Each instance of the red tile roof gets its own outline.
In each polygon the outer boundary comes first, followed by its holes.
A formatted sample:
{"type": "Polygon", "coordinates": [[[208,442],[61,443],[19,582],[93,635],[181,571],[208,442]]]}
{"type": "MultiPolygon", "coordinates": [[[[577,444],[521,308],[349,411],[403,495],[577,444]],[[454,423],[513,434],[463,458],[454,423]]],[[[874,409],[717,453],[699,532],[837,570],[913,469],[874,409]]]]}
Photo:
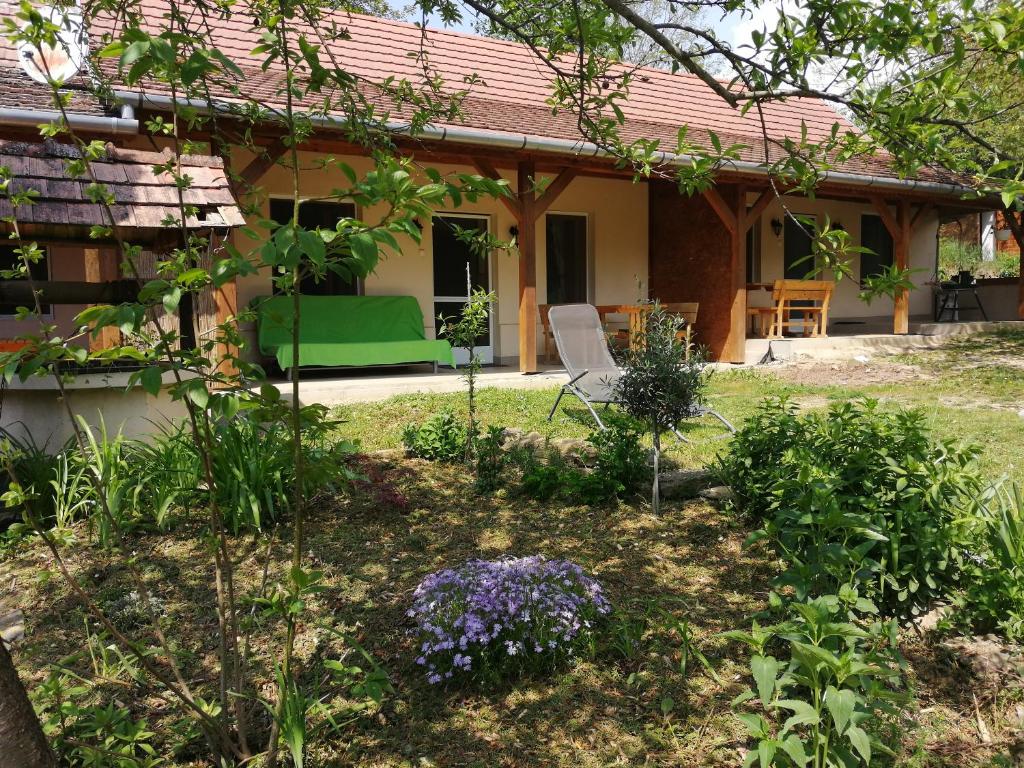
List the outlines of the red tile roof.
{"type": "MultiPolygon", "coordinates": [[[[548,100],[552,91],[552,73],[533,51],[519,43],[441,29],[423,29],[410,23],[338,12],[318,27],[324,35],[334,23],[348,34],[325,42],[339,64],[365,81],[367,96],[399,120],[404,116],[372,87],[390,76],[422,85],[425,65],[442,77],[445,91],[468,90],[461,117],[449,124],[503,134],[580,141],[575,115],[563,110],[553,115],[548,100]],[[476,76],[479,81],[467,86],[467,79],[476,76]]],[[[688,141],[708,146],[708,131],[717,133],[724,144],[745,143],[742,160],[765,163],[761,123],[754,109],[745,115],[729,106],[695,76],[645,68],[636,72],[626,100],[619,102],[627,120],[621,131],[624,139],[659,139],[663,150],[675,150],[678,127],[688,125],[688,141]]],[[[230,57],[244,72],[238,87],[244,95],[280,107],[283,75],[278,63],[263,71],[261,55],[251,52],[260,42],[258,29],[253,25],[244,0],[239,0],[229,18],[211,19],[210,42],[230,57]]],[[[779,143],[787,137],[798,139],[804,127],[811,142],[827,138],[837,123],[841,132],[856,130],[826,102],[809,98],[764,105],[764,122],[769,137],[779,143]]],[[[887,154],[845,162],[836,170],[865,175],[895,176],[887,154]]],[[[162,27],[168,9],[165,0],[140,0],[141,8],[154,29],[162,27]]],[[[943,181],[953,180],[942,172],[924,168],[918,178],[943,181]]],[[[113,21],[96,21],[92,32],[95,45],[101,32],[113,30],[113,21]]],[[[773,161],[784,154],[778,146],[769,147],[768,160],[773,161]]],[[[323,99],[314,95],[308,107],[319,108],[323,99]]],[[[311,41],[319,41],[314,31],[308,28],[302,30],[311,41]]],[[[230,99],[229,90],[221,90],[215,97],[230,99]]],[[[6,93],[0,76],[0,107],[6,93]]],[[[0,0],[1,9],[10,0],[0,0]]],[[[159,94],[159,87],[147,89],[159,94]]]]}

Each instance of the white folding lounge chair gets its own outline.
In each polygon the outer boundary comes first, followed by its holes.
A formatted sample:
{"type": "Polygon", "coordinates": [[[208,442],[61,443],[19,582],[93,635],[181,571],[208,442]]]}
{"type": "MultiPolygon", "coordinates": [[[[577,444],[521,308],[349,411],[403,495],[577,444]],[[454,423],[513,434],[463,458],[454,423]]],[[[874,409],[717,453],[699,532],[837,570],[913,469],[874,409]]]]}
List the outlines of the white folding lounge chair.
{"type": "MultiPolygon", "coordinates": [[[[548,421],[552,419],[564,395],[573,394],[583,403],[601,429],[606,428],[594,406],[600,404],[607,406],[617,402],[614,391],[621,371],[611,354],[600,318],[595,307],[588,304],[553,305],[549,311],[549,324],[560,357],[571,379],[561,389],[549,414],[548,421]]],[[[710,408],[701,408],[693,414],[694,418],[709,415],[717,419],[732,433],[736,431],[732,424],[720,414],[710,408]]],[[[676,437],[683,441],[687,439],[675,428],[676,437]]]]}

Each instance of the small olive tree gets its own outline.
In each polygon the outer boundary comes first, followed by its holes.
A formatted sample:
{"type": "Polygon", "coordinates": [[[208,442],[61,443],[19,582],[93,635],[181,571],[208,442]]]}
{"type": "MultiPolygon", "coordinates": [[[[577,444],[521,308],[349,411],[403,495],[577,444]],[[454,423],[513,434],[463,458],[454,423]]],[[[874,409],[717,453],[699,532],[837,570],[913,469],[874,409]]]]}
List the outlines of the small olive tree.
{"type": "Polygon", "coordinates": [[[704,403],[707,380],[704,355],[698,350],[690,350],[682,332],[684,320],[666,312],[656,304],[648,316],[639,337],[624,354],[622,361],[623,373],[614,385],[615,395],[623,410],[650,429],[653,442],[653,467],[652,508],[656,514],[660,509],[659,470],[662,434],[672,430],[683,420],[697,415],[704,403]]]}

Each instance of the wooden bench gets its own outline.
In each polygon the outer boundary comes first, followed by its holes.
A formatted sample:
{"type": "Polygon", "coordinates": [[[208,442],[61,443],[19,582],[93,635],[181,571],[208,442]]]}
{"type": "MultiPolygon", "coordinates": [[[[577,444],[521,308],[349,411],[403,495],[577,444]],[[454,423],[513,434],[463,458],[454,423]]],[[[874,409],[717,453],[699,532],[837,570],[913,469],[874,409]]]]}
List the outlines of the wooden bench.
{"type": "Polygon", "coordinates": [[[835,285],[833,281],[787,280],[777,280],[774,284],[771,307],[747,307],[747,313],[751,320],[754,335],[769,338],[781,338],[787,331],[799,328],[803,336],[826,336],[830,300],[835,285]]]}

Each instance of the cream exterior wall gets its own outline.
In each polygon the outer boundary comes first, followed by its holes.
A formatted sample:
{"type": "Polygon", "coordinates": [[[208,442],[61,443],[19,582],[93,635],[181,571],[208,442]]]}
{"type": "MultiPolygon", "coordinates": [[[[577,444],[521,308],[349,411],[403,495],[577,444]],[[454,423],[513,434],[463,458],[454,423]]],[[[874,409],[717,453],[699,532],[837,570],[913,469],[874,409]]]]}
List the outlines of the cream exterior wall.
{"type": "MultiPolygon", "coordinates": [[[[594,303],[632,303],[648,294],[648,198],[646,185],[625,180],[577,176],[562,193],[547,212],[585,214],[588,220],[589,299],[594,303]]],[[[407,237],[398,239],[402,253],[388,254],[364,283],[365,295],[414,295],[420,303],[428,338],[434,336],[433,287],[433,257],[430,224],[425,221],[422,242],[417,244],[407,237]]],[[[518,254],[514,251],[495,252],[490,259],[491,286],[498,296],[494,324],[495,359],[509,360],[518,357],[518,254]]],[[[348,184],[340,170],[326,170],[318,164],[327,156],[302,152],[300,181],[301,197],[322,197],[348,184]]],[[[459,206],[438,209],[438,213],[487,215],[493,235],[507,241],[516,221],[510,210],[498,200],[486,198],[459,206]]],[[[277,164],[257,182],[267,197],[291,197],[290,171],[277,164]]],[[[257,297],[271,293],[269,271],[238,279],[238,301],[241,308],[257,297]]],[[[543,216],[537,223],[537,303],[546,303],[546,248],[543,216]]],[[[341,158],[361,176],[373,166],[366,157],[348,156],[341,158]]],[[[435,169],[444,174],[455,172],[476,173],[470,166],[437,165],[435,169]]],[[[357,212],[368,223],[379,221],[384,209],[373,209],[357,212]]],[[[244,251],[259,243],[237,232],[234,243],[244,251]]],[[[236,171],[244,168],[250,158],[241,152],[235,160],[236,171]]],[[[249,223],[259,236],[266,235],[254,217],[249,223]]],[[[242,326],[255,348],[254,328],[242,326]]],[[[514,172],[503,172],[513,189],[516,182],[514,172]]],[[[261,211],[267,216],[269,205],[264,198],[261,211]]]]}
{"type": "MultiPolygon", "coordinates": [[[[916,270],[911,276],[917,288],[910,293],[910,314],[930,317],[932,310],[932,292],[927,284],[934,276],[938,218],[936,213],[925,211],[914,225],[911,242],[910,267],[916,270]]],[[[786,204],[794,215],[815,215],[821,223],[827,214],[833,226],[839,221],[849,234],[853,245],[861,245],[861,215],[875,215],[875,209],[868,203],[786,197],[786,204]]],[[[853,278],[837,281],[830,308],[830,319],[852,319],[893,317],[893,301],[885,297],[876,299],[868,306],[859,297],[860,254],[852,254],[853,278]]],[[[782,202],[774,201],[761,216],[761,282],[772,282],[783,277],[784,236],[775,237],[770,225],[772,219],[784,220],[782,202]]],[[[825,272],[820,279],[835,279],[834,275],[825,272]]],[[[751,205],[755,199],[752,195],[748,200],[751,205]]]]}

